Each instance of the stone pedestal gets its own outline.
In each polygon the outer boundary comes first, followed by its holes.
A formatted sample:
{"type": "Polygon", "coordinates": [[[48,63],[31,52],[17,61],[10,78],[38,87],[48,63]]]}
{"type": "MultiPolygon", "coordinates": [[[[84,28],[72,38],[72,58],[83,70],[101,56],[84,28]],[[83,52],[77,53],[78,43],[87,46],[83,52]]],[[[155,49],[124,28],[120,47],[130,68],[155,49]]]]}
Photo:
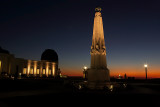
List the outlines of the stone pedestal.
{"type": "Polygon", "coordinates": [[[104,89],[102,88],[106,87],[106,85],[110,80],[110,76],[109,71],[106,67],[106,69],[99,69],[101,68],[97,69],[91,69],[93,68],[87,70],[88,75],[87,80],[88,78],[88,82],[87,87],[91,89],[104,89]]]}

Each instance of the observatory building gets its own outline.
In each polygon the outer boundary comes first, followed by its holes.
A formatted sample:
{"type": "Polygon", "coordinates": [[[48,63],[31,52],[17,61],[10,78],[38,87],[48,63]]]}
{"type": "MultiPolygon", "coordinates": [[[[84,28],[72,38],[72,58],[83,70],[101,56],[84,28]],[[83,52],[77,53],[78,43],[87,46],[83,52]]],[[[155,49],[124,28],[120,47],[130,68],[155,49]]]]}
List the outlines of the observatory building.
{"type": "Polygon", "coordinates": [[[26,77],[54,77],[58,75],[58,57],[57,53],[53,50],[51,49],[47,49],[43,52],[41,56],[41,60],[40,61],[34,60],[28,60],[21,58],[15,58],[14,55],[9,53],[9,51],[5,50],[0,47],[0,74],[15,75],[17,74],[18,75],[26,77]]]}

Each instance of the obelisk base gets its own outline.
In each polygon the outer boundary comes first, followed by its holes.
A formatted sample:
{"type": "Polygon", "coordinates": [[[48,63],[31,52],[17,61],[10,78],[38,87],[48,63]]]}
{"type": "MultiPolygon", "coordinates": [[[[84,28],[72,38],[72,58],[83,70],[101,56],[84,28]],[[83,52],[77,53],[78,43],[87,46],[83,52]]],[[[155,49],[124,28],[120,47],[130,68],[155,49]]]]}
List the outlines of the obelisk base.
{"type": "Polygon", "coordinates": [[[91,89],[102,89],[107,86],[108,82],[110,82],[110,76],[109,71],[106,67],[106,69],[94,69],[90,68],[92,69],[87,69],[87,73],[88,73],[87,77],[88,81],[87,87],[91,89]]]}

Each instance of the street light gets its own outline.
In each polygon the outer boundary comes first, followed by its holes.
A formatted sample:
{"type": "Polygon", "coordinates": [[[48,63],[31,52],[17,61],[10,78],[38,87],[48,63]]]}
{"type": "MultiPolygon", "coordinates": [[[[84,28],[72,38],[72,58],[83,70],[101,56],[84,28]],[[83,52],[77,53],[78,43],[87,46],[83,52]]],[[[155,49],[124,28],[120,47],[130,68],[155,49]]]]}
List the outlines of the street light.
{"type": "Polygon", "coordinates": [[[83,78],[86,79],[87,79],[87,67],[85,66],[82,68],[84,69],[83,74],[83,78]]]}
{"type": "Polygon", "coordinates": [[[146,68],[149,66],[146,64],[143,66],[146,68]]]}
{"type": "Polygon", "coordinates": [[[146,76],[146,81],[147,79],[147,71],[148,65],[146,64],[144,64],[146,76]]]}
{"type": "Polygon", "coordinates": [[[88,70],[87,69],[86,65],[85,67],[84,65],[84,71],[88,70]]]}

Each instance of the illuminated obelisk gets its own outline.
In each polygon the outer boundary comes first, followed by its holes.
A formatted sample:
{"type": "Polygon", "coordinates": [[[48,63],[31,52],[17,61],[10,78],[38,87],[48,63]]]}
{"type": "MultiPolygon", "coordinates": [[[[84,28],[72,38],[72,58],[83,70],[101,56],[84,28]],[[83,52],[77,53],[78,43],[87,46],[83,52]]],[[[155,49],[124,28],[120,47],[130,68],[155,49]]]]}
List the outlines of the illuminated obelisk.
{"type": "Polygon", "coordinates": [[[101,7],[100,9],[99,7],[95,9],[95,15],[94,19],[93,34],[92,40],[91,53],[90,51],[91,57],[91,65],[89,69],[87,70],[88,86],[88,87],[93,89],[97,89],[105,87],[106,83],[110,81],[110,75],[108,67],[107,69],[106,56],[106,50],[104,36],[103,25],[101,11],[101,7]]]}

